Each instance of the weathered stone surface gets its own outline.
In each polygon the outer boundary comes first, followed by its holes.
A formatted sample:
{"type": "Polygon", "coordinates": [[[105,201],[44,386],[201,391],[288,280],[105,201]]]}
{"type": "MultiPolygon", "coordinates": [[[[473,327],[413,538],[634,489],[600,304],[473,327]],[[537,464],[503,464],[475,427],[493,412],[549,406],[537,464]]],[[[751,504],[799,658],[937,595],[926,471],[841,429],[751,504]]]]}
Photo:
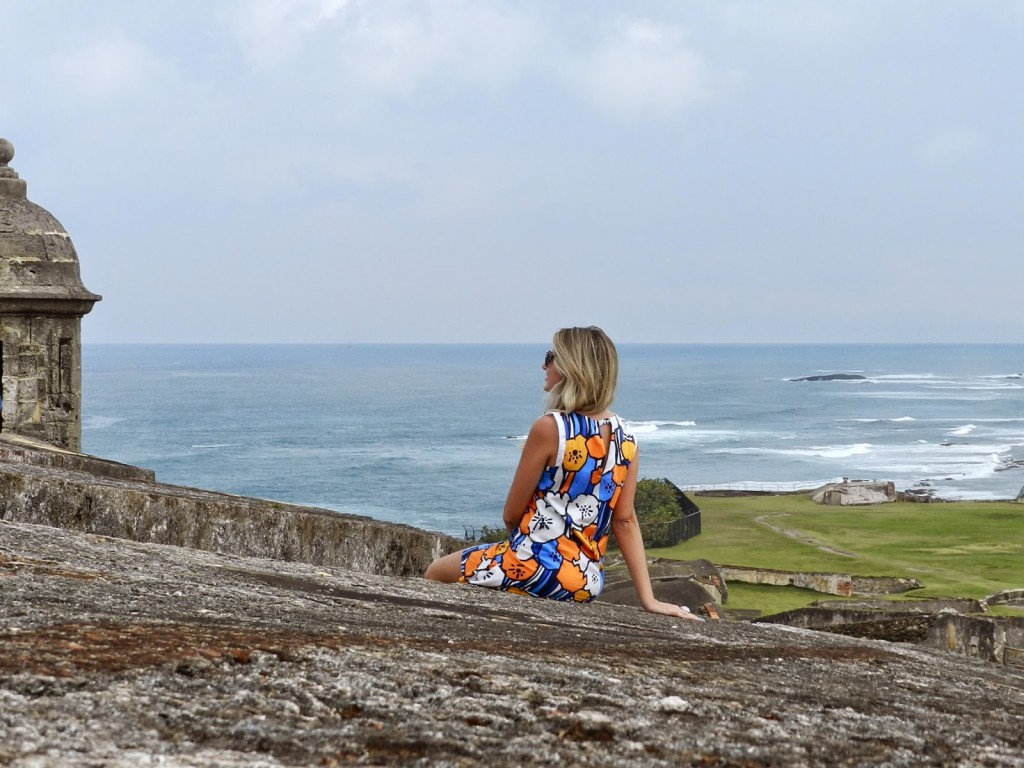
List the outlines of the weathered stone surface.
{"type": "Polygon", "coordinates": [[[117,479],[155,481],[155,473],[150,470],[60,448],[29,438],[13,434],[0,434],[0,462],[8,464],[40,466],[88,473],[95,476],[117,479]]]}
{"type": "Polygon", "coordinates": [[[0,764],[22,768],[164,766],[400,765],[789,766],[874,765],[901,766],[1019,766],[1024,703],[1024,672],[904,646],[773,626],[723,622],[694,625],[608,604],[568,605],[459,586],[126,541],[19,522],[0,522],[0,764]]]}
{"type": "Polygon", "coordinates": [[[15,441],[0,437],[0,519],[36,523],[103,535],[241,555],[348,567],[366,572],[399,575],[421,574],[435,557],[458,548],[462,542],[451,537],[410,527],[383,523],[365,517],[166,484],[146,479],[151,473],[104,460],[53,449],[23,440],[15,441]]]}

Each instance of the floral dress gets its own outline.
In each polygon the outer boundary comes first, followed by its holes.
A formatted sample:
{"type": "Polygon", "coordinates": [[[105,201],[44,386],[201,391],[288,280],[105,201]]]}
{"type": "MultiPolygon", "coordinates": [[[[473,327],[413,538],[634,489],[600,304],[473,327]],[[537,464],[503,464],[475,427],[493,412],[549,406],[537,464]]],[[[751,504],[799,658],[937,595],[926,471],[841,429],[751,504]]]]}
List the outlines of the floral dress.
{"type": "Polygon", "coordinates": [[[462,581],[480,586],[560,600],[589,601],[600,595],[604,583],[603,564],[613,511],[636,450],[635,440],[618,416],[597,420],[579,413],[553,412],[558,427],[559,443],[555,464],[545,469],[520,524],[509,539],[498,543],[477,545],[462,552],[462,581]],[[605,423],[611,428],[607,448],[600,430],[605,423]]]}

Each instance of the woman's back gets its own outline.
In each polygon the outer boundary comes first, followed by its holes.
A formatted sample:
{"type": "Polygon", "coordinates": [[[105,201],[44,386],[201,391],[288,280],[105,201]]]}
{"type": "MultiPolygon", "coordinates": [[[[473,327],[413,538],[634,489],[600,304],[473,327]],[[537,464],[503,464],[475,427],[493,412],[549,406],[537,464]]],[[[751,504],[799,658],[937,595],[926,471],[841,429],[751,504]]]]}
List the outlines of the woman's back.
{"type": "Polygon", "coordinates": [[[467,583],[564,600],[588,601],[598,596],[603,588],[602,560],[606,550],[613,510],[635,452],[635,439],[627,432],[621,419],[614,414],[598,419],[579,413],[550,412],[558,427],[558,446],[553,463],[545,469],[518,527],[506,541],[469,550],[464,563],[467,583]]]}

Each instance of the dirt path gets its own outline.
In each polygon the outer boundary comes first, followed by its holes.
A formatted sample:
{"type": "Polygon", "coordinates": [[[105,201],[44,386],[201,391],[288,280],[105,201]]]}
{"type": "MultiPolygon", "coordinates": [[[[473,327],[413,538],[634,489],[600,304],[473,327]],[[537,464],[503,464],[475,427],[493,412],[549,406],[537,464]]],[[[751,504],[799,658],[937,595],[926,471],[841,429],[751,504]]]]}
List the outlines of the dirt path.
{"type": "MultiPolygon", "coordinates": [[[[838,549],[802,531],[785,528],[772,522],[772,520],[790,516],[786,513],[761,515],[753,519],[756,523],[775,532],[828,553],[843,557],[860,560],[865,563],[876,562],[875,560],[858,553],[838,549]]],[[[961,574],[947,569],[919,567],[895,560],[886,560],[887,564],[907,572],[925,574],[945,574],[946,576],[959,579],[961,574]]]]}
{"type": "Polygon", "coordinates": [[[755,518],[755,522],[777,533],[815,547],[827,553],[850,558],[861,558],[855,553],[837,549],[803,532],[784,528],[773,524],[770,519],[788,517],[788,514],[776,514],[774,515],[763,515],[755,518]]]}

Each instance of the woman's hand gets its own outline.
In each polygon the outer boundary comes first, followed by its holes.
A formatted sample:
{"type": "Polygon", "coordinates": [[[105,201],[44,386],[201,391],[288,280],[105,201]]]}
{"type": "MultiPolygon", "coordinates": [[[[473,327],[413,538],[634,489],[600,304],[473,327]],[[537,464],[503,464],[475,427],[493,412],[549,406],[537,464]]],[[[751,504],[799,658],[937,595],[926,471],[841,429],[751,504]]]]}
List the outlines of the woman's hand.
{"type": "Polygon", "coordinates": [[[648,604],[643,606],[646,611],[653,613],[675,617],[694,622],[704,622],[704,619],[694,614],[685,606],[681,606],[656,600],[648,604]]]}
{"type": "Polygon", "coordinates": [[[658,600],[654,595],[647,565],[646,556],[634,506],[634,497],[639,469],[639,455],[634,455],[612,517],[612,528],[622,556],[625,562],[642,606],[648,612],[660,614],[695,622],[703,622],[704,619],[693,614],[687,608],[658,600]]]}

